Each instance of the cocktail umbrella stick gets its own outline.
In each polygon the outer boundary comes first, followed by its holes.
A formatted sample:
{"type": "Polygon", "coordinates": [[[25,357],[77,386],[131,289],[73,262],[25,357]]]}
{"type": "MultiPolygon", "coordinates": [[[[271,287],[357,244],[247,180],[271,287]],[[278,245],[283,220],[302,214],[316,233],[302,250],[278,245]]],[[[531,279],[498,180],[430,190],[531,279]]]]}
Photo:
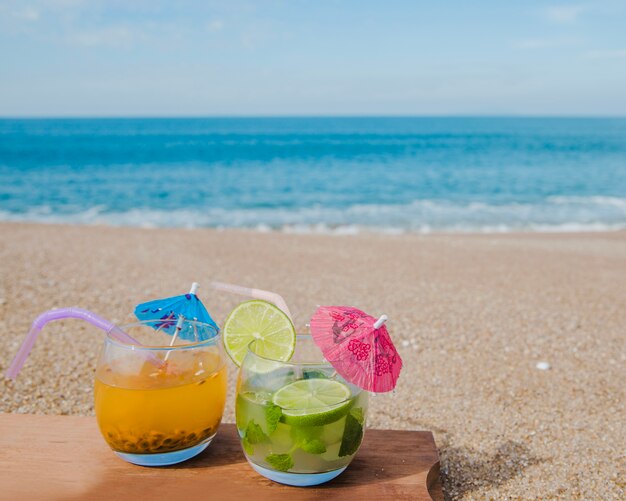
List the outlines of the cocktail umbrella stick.
{"type": "MultiPolygon", "coordinates": [[[[376,321],[373,325],[374,329],[378,329],[388,320],[388,316],[384,314],[383,313],[376,321]]],[[[336,377],[338,371],[334,371],[330,378],[332,378],[336,377]]]]}
{"type": "Polygon", "coordinates": [[[384,314],[378,318],[373,327],[376,329],[378,329],[388,320],[388,316],[384,314]]]}
{"type": "MultiPolygon", "coordinates": [[[[182,329],[182,325],[185,319],[184,315],[180,314],[178,318],[177,325],[176,323],[175,331],[170,342],[169,346],[173,346],[177,339],[178,335],[182,329]]],[[[193,282],[189,294],[196,295],[199,285],[197,282],[193,282]]],[[[165,356],[163,360],[167,361],[172,351],[168,351],[165,356]]]]}

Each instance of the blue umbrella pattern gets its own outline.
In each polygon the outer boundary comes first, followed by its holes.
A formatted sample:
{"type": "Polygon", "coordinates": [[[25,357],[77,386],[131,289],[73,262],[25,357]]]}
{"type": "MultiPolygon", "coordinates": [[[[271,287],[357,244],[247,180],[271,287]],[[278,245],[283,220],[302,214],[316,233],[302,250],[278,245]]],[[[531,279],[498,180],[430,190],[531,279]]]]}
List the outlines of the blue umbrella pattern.
{"type": "Polygon", "coordinates": [[[198,342],[208,339],[209,335],[203,328],[194,332],[182,331],[182,324],[185,319],[198,321],[213,326],[216,330],[220,330],[196,294],[199,284],[194,281],[188,294],[155,300],[140,304],[135,307],[135,316],[140,320],[148,320],[155,330],[163,331],[173,336],[169,345],[173,345],[177,338],[198,342]]]}

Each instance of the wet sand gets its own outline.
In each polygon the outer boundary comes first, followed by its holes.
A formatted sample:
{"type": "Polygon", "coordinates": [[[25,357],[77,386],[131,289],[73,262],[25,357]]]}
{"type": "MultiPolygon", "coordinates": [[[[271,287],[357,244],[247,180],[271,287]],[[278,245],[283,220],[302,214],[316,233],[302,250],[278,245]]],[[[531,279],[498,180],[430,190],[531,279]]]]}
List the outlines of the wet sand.
{"type": "MultiPolygon", "coordinates": [[[[390,318],[388,325],[405,364],[396,393],[372,398],[371,427],[432,430],[440,449],[444,489],[448,499],[619,499],[624,497],[626,434],[624,422],[626,367],[626,233],[495,235],[359,235],[355,236],[295,235],[238,231],[145,229],[17,224],[1,223],[0,228],[0,370],[4,372],[34,317],[46,309],[64,306],[83,306],[119,323],[129,320],[136,302],[183,292],[193,280],[202,283],[218,280],[280,291],[288,302],[301,332],[317,304],[353,304],[373,314],[386,313],[390,318]]],[[[92,327],[69,319],[46,328],[16,382],[0,377],[0,412],[92,414],[92,378],[102,335],[92,327]]],[[[198,293],[220,324],[239,298],[203,288],[198,293]]],[[[231,373],[225,421],[234,421],[234,369],[231,373]]]]}

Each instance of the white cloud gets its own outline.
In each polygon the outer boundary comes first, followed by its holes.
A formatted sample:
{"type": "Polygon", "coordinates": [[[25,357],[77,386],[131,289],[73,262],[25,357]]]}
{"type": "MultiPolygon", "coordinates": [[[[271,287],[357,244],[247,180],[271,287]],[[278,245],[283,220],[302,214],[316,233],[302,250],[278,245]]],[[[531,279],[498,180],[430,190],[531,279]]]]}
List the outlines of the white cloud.
{"type": "Polygon", "coordinates": [[[626,59],[626,49],[611,49],[607,50],[598,50],[588,51],[584,53],[584,56],[590,59],[626,59]]]}
{"type": "Polygon", "coordinates": [[[561,24],[567,24],[576,22],[578,18],[588,8],[584,5],[561,5],[557,6],[552,6],[545,9],[544,13],[547,19],[553,22],[561,24]]]}
{"type": "Polygon", "coordinates": [[[40,11],[32,7],[26,7],[24,8],[13,12],[13,16],[21,20],[28,21],[37,21],[40,16],[40,11]]]}
{"type": "Polygon", "coordinates": [[[207,24],[207,28],[212,32],[217,32],[222,30],[224,26],[224,22],[220,19],[216,19],[211,21],[207,24]]]}
{"type": "Polygon", "coordinates": [[[93,29],[89,31],[81,31],[73,34],[68,38],[70,43],[81,46],[90,47],[101,47],[124,48],[132,46],[137,38],[137,34],[127,26],[119,25],[114,25],[101,28],[93,29]]]}

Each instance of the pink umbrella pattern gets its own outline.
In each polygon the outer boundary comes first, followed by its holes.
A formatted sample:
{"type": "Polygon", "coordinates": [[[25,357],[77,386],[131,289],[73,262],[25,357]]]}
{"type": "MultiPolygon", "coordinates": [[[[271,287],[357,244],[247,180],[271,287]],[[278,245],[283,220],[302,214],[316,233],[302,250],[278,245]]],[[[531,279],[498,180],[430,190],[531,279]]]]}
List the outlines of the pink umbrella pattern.
{"type": "Polygon", "coordinates": [[[356,308],[343,306],[320,306],[311,318],[310,327],[313,339],[322,351],[325,357],[343,378],[365,390],[373,392],[388,392],[395,388],[403,364],[386,328],[383,324],[388,318],[384,315],[377,319],[356,308]]]}

